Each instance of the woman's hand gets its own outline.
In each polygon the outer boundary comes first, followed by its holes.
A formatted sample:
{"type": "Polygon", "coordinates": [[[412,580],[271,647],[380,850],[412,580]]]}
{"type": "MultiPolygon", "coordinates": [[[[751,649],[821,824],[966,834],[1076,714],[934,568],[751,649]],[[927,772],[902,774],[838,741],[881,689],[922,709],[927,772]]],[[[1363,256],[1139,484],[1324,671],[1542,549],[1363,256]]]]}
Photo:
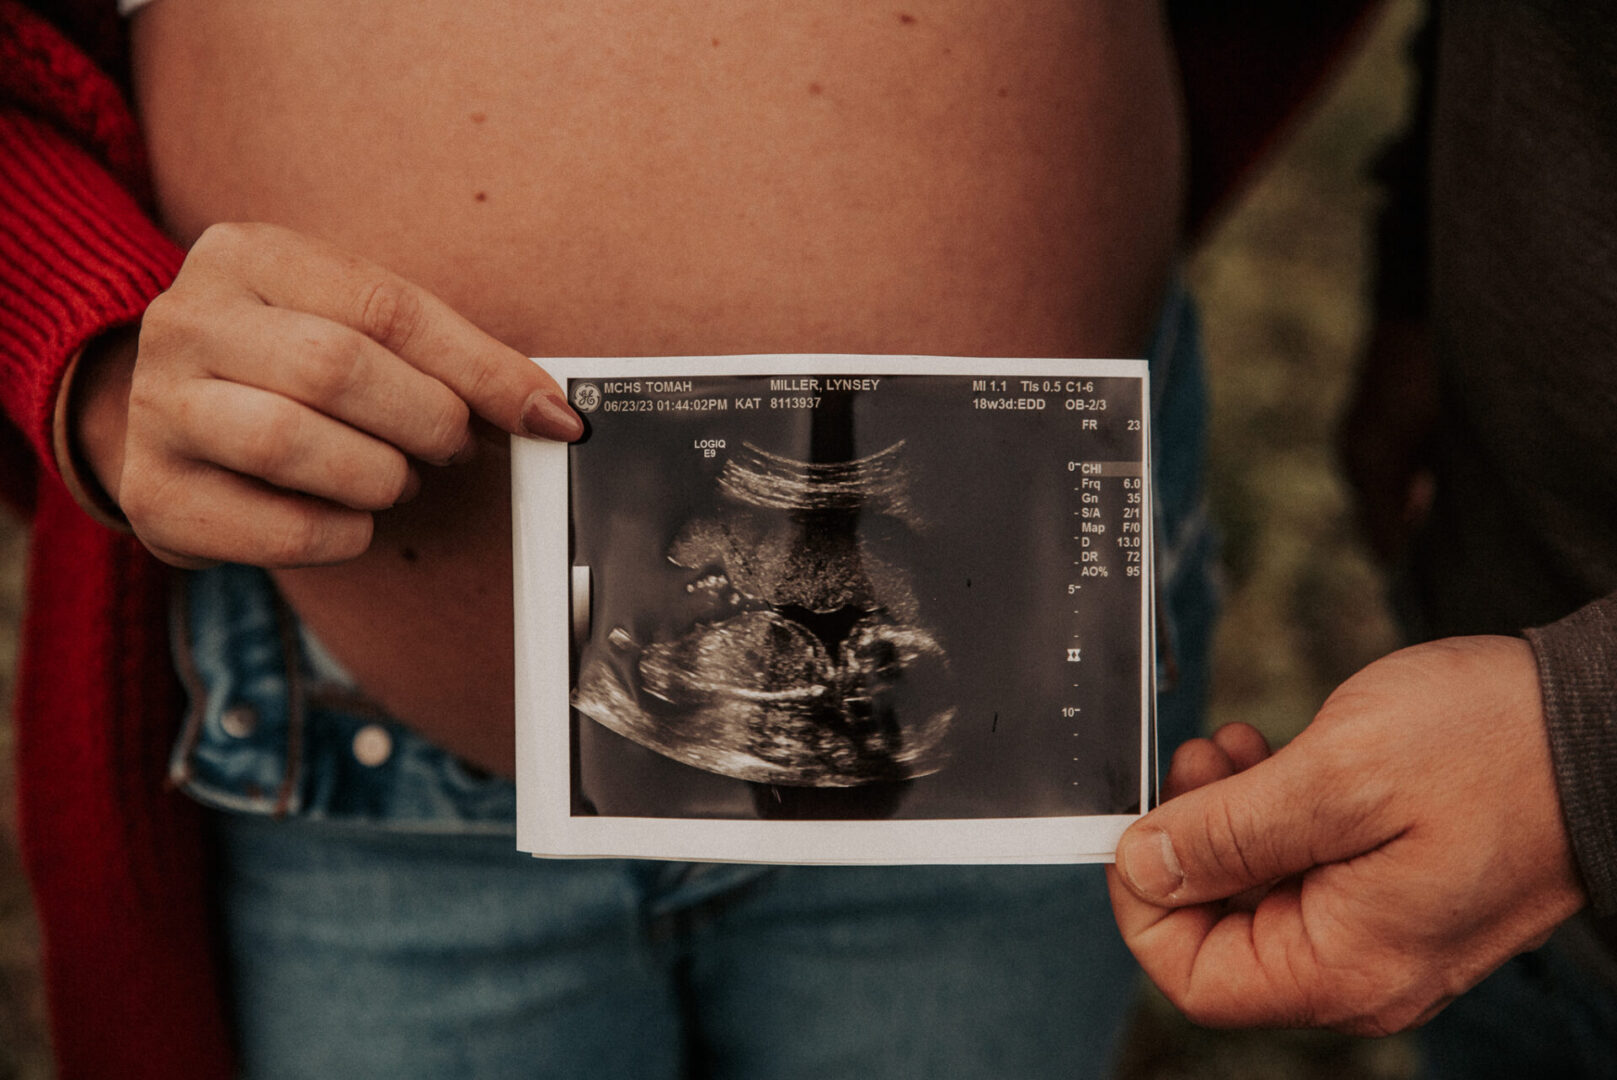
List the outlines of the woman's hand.
{"type": "Polygon", "coordinates": [[[197,240],[173,285],[147,308],[136,343],[112,341],[75,396],[73,431],[81,454],[145,545],[166,562],[188,568],[225,560],[276,567],[342,562],[364,552],[372,540],[372,514],[410,498],[420,484],[414,463],[453,465],[473,453],[472,415],[509,433],[567,440],[583,430],[556,383],[530,360],[490,337],[424,289],[330,245],[279,227],[256,223],[212,226],[197,240]]]}

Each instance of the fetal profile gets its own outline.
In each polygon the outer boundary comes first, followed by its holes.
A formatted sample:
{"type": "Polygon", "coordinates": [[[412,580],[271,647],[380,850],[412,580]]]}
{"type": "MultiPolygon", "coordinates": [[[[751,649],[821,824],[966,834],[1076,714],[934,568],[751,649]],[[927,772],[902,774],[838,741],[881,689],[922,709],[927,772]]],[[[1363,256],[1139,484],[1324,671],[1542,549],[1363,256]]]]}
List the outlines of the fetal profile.
{"type": "Polygon", "coordinates": [[[840,787],[912,779],[940,769],[942,741],[955,714],[947,650],[922,615],[911,568],[891,557],[897,533],[920,542],[926,526],[911,504],[903,441],[867,457],[843,462],[797,461],[745,443],[719,469],[717,509],[685,523],[663,553],[668,562],[688,573],[691,625],[675,635],[642,642],[628,626],[611,627],[607,650],[592,650],[582,667],[574,705],[582,714],[636,743],[687,765],[739,780],[799,787],[840,787]]]}

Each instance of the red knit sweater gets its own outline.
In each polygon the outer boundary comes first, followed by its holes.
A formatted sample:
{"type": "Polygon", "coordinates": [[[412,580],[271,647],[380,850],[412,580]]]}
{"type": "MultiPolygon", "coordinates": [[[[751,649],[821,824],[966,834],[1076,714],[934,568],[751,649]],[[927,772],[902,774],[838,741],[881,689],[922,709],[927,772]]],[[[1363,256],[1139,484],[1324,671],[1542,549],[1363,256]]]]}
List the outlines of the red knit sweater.
{"type": "MultiPolygon", "coordinates": [[[[226,1078],[233,1071],[210,919],[199,809],[164,786],[165,762],[180,708],[166,637],[166,571],[134,541],[97,526],[73,503],[54,467],[50,434],[53,402],[67,362],[85,342],[107,329],[134,321],[175,275],[184,255],[151,221],[140,136],[116,73],[125,64],[123,29],[110,0],[60,0],[54,3],[0,0],[0,409],[0,495],[32,518],[29,589],[15,720],[21,838],[42,927],[46,984],[61,1079],[226,1078]]],[[[1218,50],[1192,51],[1184,71],[1213,92],[1191,93],[1192,213],[1201,218],[1320,71],[1364,4],[1348,0],[1310,5],[1231,0],[1244,16],[1207,20],[1198,4],[1182,4],[1181,42],[1190,47],[1220,27],[1241,26],[1242,37],[1222,31],[1218,50]],[[1266,37],[1253,34],[1256,12],[1279,18],[1266,37]],[[1201,20],[1204,32],[1183,36],[1184,26],[1201,20]]]]}
{"type": "MultiPolygon", "coordinates": [[[[183,255],[150,221],[137,199],[147,189],[137,131],[117,85],[49,23],[10,0],[0,0],[0,403],[13,426],[0,426],[0,492],[32,514],[31,561],[15,721],[22,852],[40,914],[47,991],[60,1077],[224,1078],[233,1072],[209,928],[198,808],[163,786],[171,718],[178,716],[177,690],[166,655],[164,571],[135,541],[95,526],[74,504],[54,472],[49,418],[66,360],[99,331],[134,320],[175,274],[183,255]]],[[[71,24],[109,49],[108,4],[71,24]]]]}

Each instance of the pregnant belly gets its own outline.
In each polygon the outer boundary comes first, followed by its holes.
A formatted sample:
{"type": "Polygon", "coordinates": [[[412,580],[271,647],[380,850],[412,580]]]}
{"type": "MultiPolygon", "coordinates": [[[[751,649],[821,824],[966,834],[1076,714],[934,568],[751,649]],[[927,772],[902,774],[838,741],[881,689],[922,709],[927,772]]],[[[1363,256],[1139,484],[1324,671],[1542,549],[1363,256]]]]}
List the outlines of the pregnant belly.
{"type": "MultiPolygon", "coordinates": [[[[218,220],[269,220],[336,241],[430,288],[492,334],[532,356],[824,351],[1046,356],[1138,354],[1174,252],[1180,194],[1180,120],[1172,65],[1155,5],[1093,0],[1038,0],[1014,5],[944,2],[889,9],[824,0],[776,6],[721,0],[675,4],[310,0],[254,5],[159,0],[134,18],[135,82],[165,225],[184,242],[218,220]]],[[[288,599],[373,696],[397,715],[475,763],[509,773],[512,750],[509,506],[505,449],[492,438],[478,462],[432,475],[415,503],[379,516],[373,550],[345,566],[278,573],[288,599]]]]}

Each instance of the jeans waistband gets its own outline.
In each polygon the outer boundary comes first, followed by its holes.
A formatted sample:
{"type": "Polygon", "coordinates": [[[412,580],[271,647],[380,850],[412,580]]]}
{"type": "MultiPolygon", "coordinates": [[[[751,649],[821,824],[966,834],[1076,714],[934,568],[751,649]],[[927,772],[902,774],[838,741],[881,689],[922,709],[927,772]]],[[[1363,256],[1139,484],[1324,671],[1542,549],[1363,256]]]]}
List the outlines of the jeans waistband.
{"type": "Polygon", "coordinates": [[[480,773],[424,739],[366,699],[287,608],[267,572],[253,567],[225,565],[185,575],[174,594],[171,626],[175,661],[191,702],[170,762],[170,780],[204,805],[237,812],[358,822],[413,830],[514,833],[515,793],[510,781],[480,773]]]}

